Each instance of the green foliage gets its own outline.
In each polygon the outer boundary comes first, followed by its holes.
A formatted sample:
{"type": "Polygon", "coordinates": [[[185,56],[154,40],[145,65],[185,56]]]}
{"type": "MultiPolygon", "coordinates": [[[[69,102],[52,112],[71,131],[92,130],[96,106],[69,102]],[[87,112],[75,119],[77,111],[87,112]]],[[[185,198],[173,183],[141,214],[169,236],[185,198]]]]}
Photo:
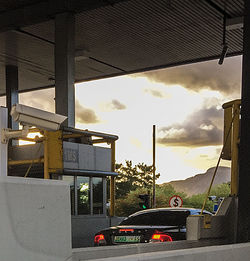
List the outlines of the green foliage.
{"type": "Polygon", "coordinates": [[[141,188],[139,188],[134,191],[131,191],[125,198],[121,198],[116,200],[116,209],[115,211],[117,216],[127,216],[131,214],[140,210],[139,204],[141,201],[138,196],[140,195],[138,194],[145,194],[148,192],[147,189],[141,188]]]}
{"type": "Polygon", "coordinates": [[[169,201],[172,196],[177,194],[183,198],[181,199],[185,199],[186,198],[186,194],[182,192],[178,193],[180,192],[177,193],[172,185],[168,184],[165,184],[161,185],[157,185],[156,190],[156,206],[159,207],[169,207],[169,201]]]}
{"type": "MultiPolygon", "coordinates": [[[[142,201],[138,198],[139,194],[147,194],[148,190],[145,188],[139,188],[134,191],[132,191],[129,193],[123,198],[116,200],[116,215],[119,216],[127,216],[137,211],[142,210],[138,204],[142,201]]],[[[156,203],[157,207],[168,207],[169,205],[169,201],[170,197],[176,194],[176,192],[172,186],[168,184],[166,185],[157,185],[156,188],[156,203]]],[[[179,196],[185,197],[185,193],[178,193],[179,196]]],[[[151,195],[151,200],[152,198],[152,193],[151,195]]]]}
{"type": "Polygon", "coordinates": [[[229,196],[229,195],[231,191],[230,187],[230,183],[225,183],[218,185],[214,186],[211,190],[210,195],[214,195],[218,197],[225,197],[229,196]]]}
{"type": "MultiPolygon", "coordinates": [[[[134,191],[139,188],[148,189],[152,189],[153,179],[153,165],[149,166],[144,163],[140,163],[134,166],[133,167],[132,161],[127,161],[126,160],[125,165],[121,164],[116,164],[116,172],[120,174],[116,178],[116,197],[117,199],[125,197],[129,192],[134,191]]],[[[160,173],[156,174],[156,181],[159,177],[160,173]]]]}
{"type": "MultiPolygon", "coordinates": [[[[161,185],[156,185],[156,207],[169,207],[169,198],[176,194],[182,197],[183,201],[183,207],[202,208],[204,200],[206,196],[206,193],[202,194],[192,195],[194,196],[188,197],[184,192],[178,192],[169,184],[165,184],[161,185]]],[[[121,198],[116,201],[116,215],[121,216],[127,216],[142,209],[139,206],[140,199],[138,198],[139,194],[144,194],[148,193],[148,189],[140,187],[130,192],[125,196],[121,198]]],[[[211,191],[210,195],[213,195],[219,197],[227,197],[230,193],[230,184],[228,183],[214,186],[211,191]]],[[[214,202],[207,200],[205,207],[205,209],[211,212],[213,211],[214,202]]]]}
{"type": "MultiPolygon", "coordinates": [[[[185,199],[185,201],[183,205],[183,207],[188,207],[201,209],[203,205],[204,199],[205,201],[206,194],[204,193],[205,194],[200,194],[194,195],[190,197],[185,199]]],[[[205,206],[205,210],[212,211],[213,209],[213,202],[209,201],[207,201],[205,206]]]]}
{"type": "MultiPolygon", "coordinates": [[[[116,215],[121,216],[127,216],[137,211],[141,210],[139,204],[141,201],[138,196],[141,194],[151,194],[151,201],[152,199],[153,171],[153,165],[149,166],[144,163],[140,163],[133,166],[132,161],[126,161],[125,165],[121,164],[116,164],[116,172],[119,173],[118,177],[116,179],[116,215]]],[[[164,184],[160,185],[156,185],[156,207],[169,207],[169,198],[176,194],[182,197],[183,201],[183,207],[202,208],[206,193],[202,194],[194,195],[189,197],[184,193],[175,191],[174,187],[169,184],[164,184]]],[[[210,195],[221,197],[227,197],[230,193],[230,183],[214,186],[211,191],[210,195]]],[[[207,200],[205,207],[205,210],[212,211],[213,209],[214,202],[207,200]]],[[[156,174],[156,179],[159,179],[160,173],[156,174]]]]}
{"type": "MultiPolygon", "coordinates": [[[[184,206],[196,208],[202,208],[206,195],[206,193],[202,194],[200,194],[194,195],[186,199],[184,203],[184,206]]],[[[230,183],[222,183],[224,184],[220,184],[213,187],[212,188],[210,192],[210,195],[218,197],[225,197],[229,196],[230,192],[230,183]]],[[[214,202],[207,200],[205,207],[205,209],[212,212],[213,210],[213,208],[214,202]]]]}

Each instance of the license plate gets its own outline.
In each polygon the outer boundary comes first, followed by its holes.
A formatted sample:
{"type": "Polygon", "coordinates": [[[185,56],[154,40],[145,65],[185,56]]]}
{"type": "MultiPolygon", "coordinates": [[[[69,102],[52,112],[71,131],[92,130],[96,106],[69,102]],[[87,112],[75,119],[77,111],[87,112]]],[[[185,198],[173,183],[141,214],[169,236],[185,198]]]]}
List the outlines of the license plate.
{"type": "Polygon", "coordinates": [[[140,241],[140,236],[115,236],[114,238],[114,242],[117,243],[139,243],[140,241]]]}

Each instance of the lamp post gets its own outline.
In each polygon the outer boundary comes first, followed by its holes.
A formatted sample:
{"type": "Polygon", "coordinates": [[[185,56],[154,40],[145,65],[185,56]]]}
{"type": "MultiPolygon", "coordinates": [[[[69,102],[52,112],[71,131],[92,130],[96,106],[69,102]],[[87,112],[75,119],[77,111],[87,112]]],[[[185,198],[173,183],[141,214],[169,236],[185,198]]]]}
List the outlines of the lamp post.
{"type": "Polygon", "coordinates": [[[156,127],[157,126],[153,125],[153,190],[152,203],[152,207],[155,208],[156,206],[155,190],[155,168],[156,170],[155,165],[155,131],[156,127]]]}

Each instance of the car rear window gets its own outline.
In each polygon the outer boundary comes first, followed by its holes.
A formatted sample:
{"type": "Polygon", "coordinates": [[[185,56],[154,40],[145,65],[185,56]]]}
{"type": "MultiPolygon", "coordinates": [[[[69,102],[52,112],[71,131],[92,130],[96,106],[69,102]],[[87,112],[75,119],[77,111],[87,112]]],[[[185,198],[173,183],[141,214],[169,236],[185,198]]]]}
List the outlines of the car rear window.
{"type": "Polygon", "coordinates": [[[159,226],[185,226],[186,224],[186,217],[190,215],[190,211],[157,211],[153,212],[143,213],[135,216],[129,217],[121,222],[120,225],[138,225],[159,226]]]}

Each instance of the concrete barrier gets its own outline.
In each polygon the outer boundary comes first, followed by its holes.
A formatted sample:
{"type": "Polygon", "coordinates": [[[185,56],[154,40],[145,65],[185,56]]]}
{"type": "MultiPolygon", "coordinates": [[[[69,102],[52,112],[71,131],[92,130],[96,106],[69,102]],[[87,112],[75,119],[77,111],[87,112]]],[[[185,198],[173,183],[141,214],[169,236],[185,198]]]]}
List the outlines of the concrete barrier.
{"type": "MultiPolygon", "coordinates": [[[[167,251],[162,251],[146,253],[141,253],[132,255],[120,256],[105,258],[100,257],[95,259],[90,259],[93,261],[132,261],[130,260],[136,261],[140,261],[144,260],[151,261],[166,261],[164,260],[171,261],[192,261],[196,260],[215,261],[245,261],[249,260],[250,252],[250,243],[243,244],[226,245],[218,246],[213,246],[197,248],[179,250],[167,251]]],[[[84,261],[91,260],[86,257],[78,260],[86,260],[84,261]]]]}
{"type": "Polygon", "coordinates": [[[71,223],[69,189],[68,185],[62,181],[44,180],[14,177],[2,177],[0,180],[0,260],[7,261],[15,261],[19,260],[32,261],[60,261],[71,260],[72,251],[71,246],[71,223]]]}
{"type": "Polygon", "coordinates": [[[212,240],[203,240],[195,241],[187,240],[171,242],[159,243],[149,243],[137,244],[121,245],[107,246],[91,248],[83,248],[73,249],[73,260],[75,261],[90,260],[94,260],[100,258],[111,258],[115,257],[119,258],[123,256],[140,254],[142,253],[146,253],[164,251],[171,251],[173,250],[184,249],[202,247],[206,246],[217,245],[227,244],[227,240],[217,239],[212,240]]]}
{"type": "Polygon", "coordinates": [[[204,215],[202,216],[189,216],[187,219],[187,240],[213,239],[216,238],[227,238],[228,242],[232,243],[236,241],[236,234],[237,214],[236,216],[237,210],[237,198],[232,197],[228,197],[223,200],[220,206],[219,210],[217,211],[216,215],[207,217],[210,219],[206,219],[204,215]]]}

